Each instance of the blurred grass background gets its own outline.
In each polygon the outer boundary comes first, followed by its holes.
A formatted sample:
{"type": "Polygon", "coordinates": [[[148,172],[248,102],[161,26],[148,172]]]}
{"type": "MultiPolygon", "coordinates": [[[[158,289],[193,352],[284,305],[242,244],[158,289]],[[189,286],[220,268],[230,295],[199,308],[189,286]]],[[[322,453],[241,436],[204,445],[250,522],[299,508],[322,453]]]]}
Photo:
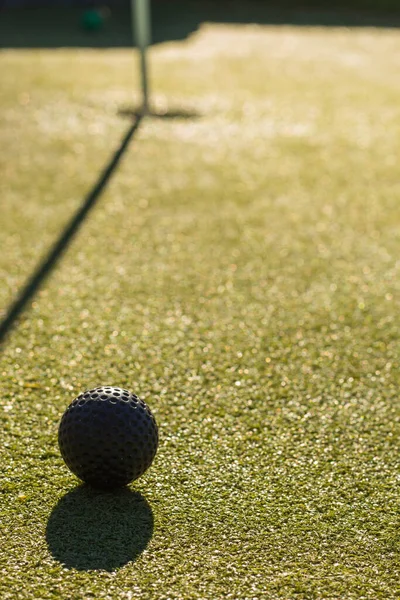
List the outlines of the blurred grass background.
{"type": "MultiPolygon", "coordinates": [[[[242,24],[315,26],[399,28],[400,24],[400,0],[363,0],[341,1],[334,4],[321,0],[302,2],[295,0],[283,0],[278,4],[265,0],[222,0],[218,1],[188,0],[152,0],[151,5],[152,43],[157,44],[175,40],[184,40],[194,33],[204,22],[242,24]]],[[[50,48],[55,47],[132,47],[130,1],[98,3],[105,16],[102,27],[89,32],[82,25],[85,10],[90,4],[86,2],[73,1],[70,7],[68,0],[51,3],[20,0],[25,8],[16,8],[11,6],[14,0],[4,3],[0,9],[0,47],[50,48]]]]}
{"type": "MultiPolygon", "coordinates": [[[[58,268],[6,344],[1,361],[1,522],[0,591],[2,598],[272,598],[397,598],[399,594],[399,414],[398,396],[399,266],[399,37],[394,29],[205,24],[183,41],[167,41],[151,49],[151,73],[155,107],[192,110],[198,118],[177,120],[147,119],[104,196],[58,268]],[[80,490],[60,459],[56,439],[58,422],[65,407],[82,389],[108,382],[133,389],[147,400],[160,423],[160,448],[153,467],[133,488],[143,496],[101,496],[80,490]]],[[[119,111],[139,102],[132,52],[122,48],[107,49],[3,50],[0,56],[1,158],[0,305],[6,307],[34,265],[63,228],[129,125],[119,111]]]]}
{"type": "MultiPolygon", "coordinates": [[[[278,4],[282,7],[295,7],[303,10],[309,8],[337,9],[342,8],[359,10],[374,9],[379,11],[392,10],[399,10],[400,6],[399,0],[339,0],[333,3],[332,0],[283,0],[278,4]]],[[[16,7],[33,8],[48,6],[60,7],[64,6],[81,7],[103,6],[116,7],[125,6],[130,4],[130,0],[106,0],[102,2],[98,2],[91,0],[2,0],[1,8],[12,8],[16,7]]],[[[201,6],[224,6],[226,11],[233,6],[244,5],[240,0],[197,0],[184,3],[180,0],[182,6],[189,4],[201,6]]],[[[177,4],[176,0],[153,0],[152,4],[157,8],[158,5],[171,6],[177,4]]],[[[257,3],[262,7],[276,7],[276,4],[270,0],[252,0],[253,3],[257,3]]]]}

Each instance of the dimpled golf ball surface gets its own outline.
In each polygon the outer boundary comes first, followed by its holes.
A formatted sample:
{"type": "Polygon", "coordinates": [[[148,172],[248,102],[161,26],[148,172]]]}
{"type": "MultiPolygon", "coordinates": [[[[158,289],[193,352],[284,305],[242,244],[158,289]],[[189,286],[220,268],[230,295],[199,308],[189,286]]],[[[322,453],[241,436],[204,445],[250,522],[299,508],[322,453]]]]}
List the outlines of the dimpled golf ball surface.
{"type": "Polygon", "coordinates": [[[58,437],[61,454],[70,470],[80,479],[94,487],[104,489],[111,489],[123,486],[140,477],[150,466],[156,453],[158,444],[158,431],[155,419],[147,405],[133,393],[117,387],[103,386],[82,393],[72,402],[65,412],[60,423],[58,437]]]}

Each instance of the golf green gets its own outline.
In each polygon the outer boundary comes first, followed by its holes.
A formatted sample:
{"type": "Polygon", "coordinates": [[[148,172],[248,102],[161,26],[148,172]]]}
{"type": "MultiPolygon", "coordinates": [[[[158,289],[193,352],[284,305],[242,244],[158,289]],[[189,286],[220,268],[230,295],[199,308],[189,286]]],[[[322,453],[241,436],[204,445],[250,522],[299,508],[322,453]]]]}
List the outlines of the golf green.
{"type": "MultiPolygon", "coordinates": [[[[400,41],[397,30],[208,24],[183,41],[163,43],[151,49],[151,84],[155,109],[191,112],[191,118],[145,118],[105,192],[63,258],[7,340],[1,356],[0,595],[3,600],[72,598],[119,599],[387,599],[399,597],[399,360],[400,152],[400,41]],[[148,403],[159,424],[160,444],[153,465],[139,481],[121,492],[104,494],[82,487],[64,465],[57,444],[58,424],[65,408],[82,390],[111,384],[132,390],[148,403]]],[[[130,123],[123,113],[139,102],[139,78],[130,49],[75,50],[3,50],[0,55],[1,163],[0,304],[5,310],[34,267],[52,245],[119,144],[130,123]]]]}

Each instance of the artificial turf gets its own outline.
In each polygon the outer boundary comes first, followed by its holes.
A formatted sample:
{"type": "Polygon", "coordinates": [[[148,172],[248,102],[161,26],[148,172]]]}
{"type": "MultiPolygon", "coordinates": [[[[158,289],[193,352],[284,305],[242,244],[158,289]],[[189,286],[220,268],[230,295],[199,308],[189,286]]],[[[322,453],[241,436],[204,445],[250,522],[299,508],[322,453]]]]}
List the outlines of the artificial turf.
{"type": "MultiPolygon", "coordinates": [[[[0,597],[5,600],[40,598],[164,599],[400,598],[398,338],[399,333],[400,179],[399,36],[395,30],[204,25],[185,41],[164,43],[152,49],[152,83],[156,108],[192,111],[192,119],[145,119],[111,184],[61,263],[3,347],[1,362],[0,597]],[[62,462],[57,446],[57,425],[65,407],[81,390],[101,384],[118,384],[140,394],[151,406],[160,427],[160,448],[152,468],[129,490],[104,495],[79,486],[62,462]]],[[[102,50],[4,50],[0,57],[1,160],[0,302],[5,308],[36,263],[59,234],[130,125],[120,111],[138,101],[132,52],[124,49],[102,50]]]]}

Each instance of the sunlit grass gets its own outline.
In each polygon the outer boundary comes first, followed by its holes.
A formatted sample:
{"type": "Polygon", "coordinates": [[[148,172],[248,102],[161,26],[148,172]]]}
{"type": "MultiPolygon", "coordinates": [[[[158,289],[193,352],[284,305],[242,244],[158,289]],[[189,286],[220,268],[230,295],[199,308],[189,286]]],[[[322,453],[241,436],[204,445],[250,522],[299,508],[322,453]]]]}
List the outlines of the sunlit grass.
{"type": "MultiPolygon", "coordinates": [[[[399,596],[399,444],[398,371],[400,211],[399,157],[399,40],[396,32],[225,26],[207,25],[185,42],[163,44],[151,50],[154,107],[197,112],[197,118],[177,120],[146,119],[105,195],[59,266],[11,336],[2,356],[1,383],[2,438],[0,592],[1,598],[305,598],[395,598],[399,596]],[[110,497],[110,510],[115,512],[115,531],[103,499],[75,489],[77,482],[63,465],[57,447],[57,426],[64,408],[80,390],[102,383],[123,385],[146,398],[160,425],[160,451],[150,471],[134,486],[147,500],[135,514],[136,496],[110,497]],[[124,543],[134,543],[142,517],[155,525],[150,539],[140,537],[140,556],[121,567],[86,572],[84,566],[113,564],[111,552],[102,562],[102,543],[116,549],[115,566],[121,556],[136,557],[115,540],[115,532],[124,532],[124,543]],[[90,519],[89,538],[79,538],[82,517],[90,519]],[[91,513],[99,515],[98,540],[91,513]],[[132,510],[132,536],[125,532],[132,510]],[[80,562],[70,559],[81,548],[80,562]]],[[[82,200],[130,124],[117,113],[139,101],[130,51],[60,51],[7,51],[0,54],[1,166],[0,300],[4,308],[82,200]]]]}

